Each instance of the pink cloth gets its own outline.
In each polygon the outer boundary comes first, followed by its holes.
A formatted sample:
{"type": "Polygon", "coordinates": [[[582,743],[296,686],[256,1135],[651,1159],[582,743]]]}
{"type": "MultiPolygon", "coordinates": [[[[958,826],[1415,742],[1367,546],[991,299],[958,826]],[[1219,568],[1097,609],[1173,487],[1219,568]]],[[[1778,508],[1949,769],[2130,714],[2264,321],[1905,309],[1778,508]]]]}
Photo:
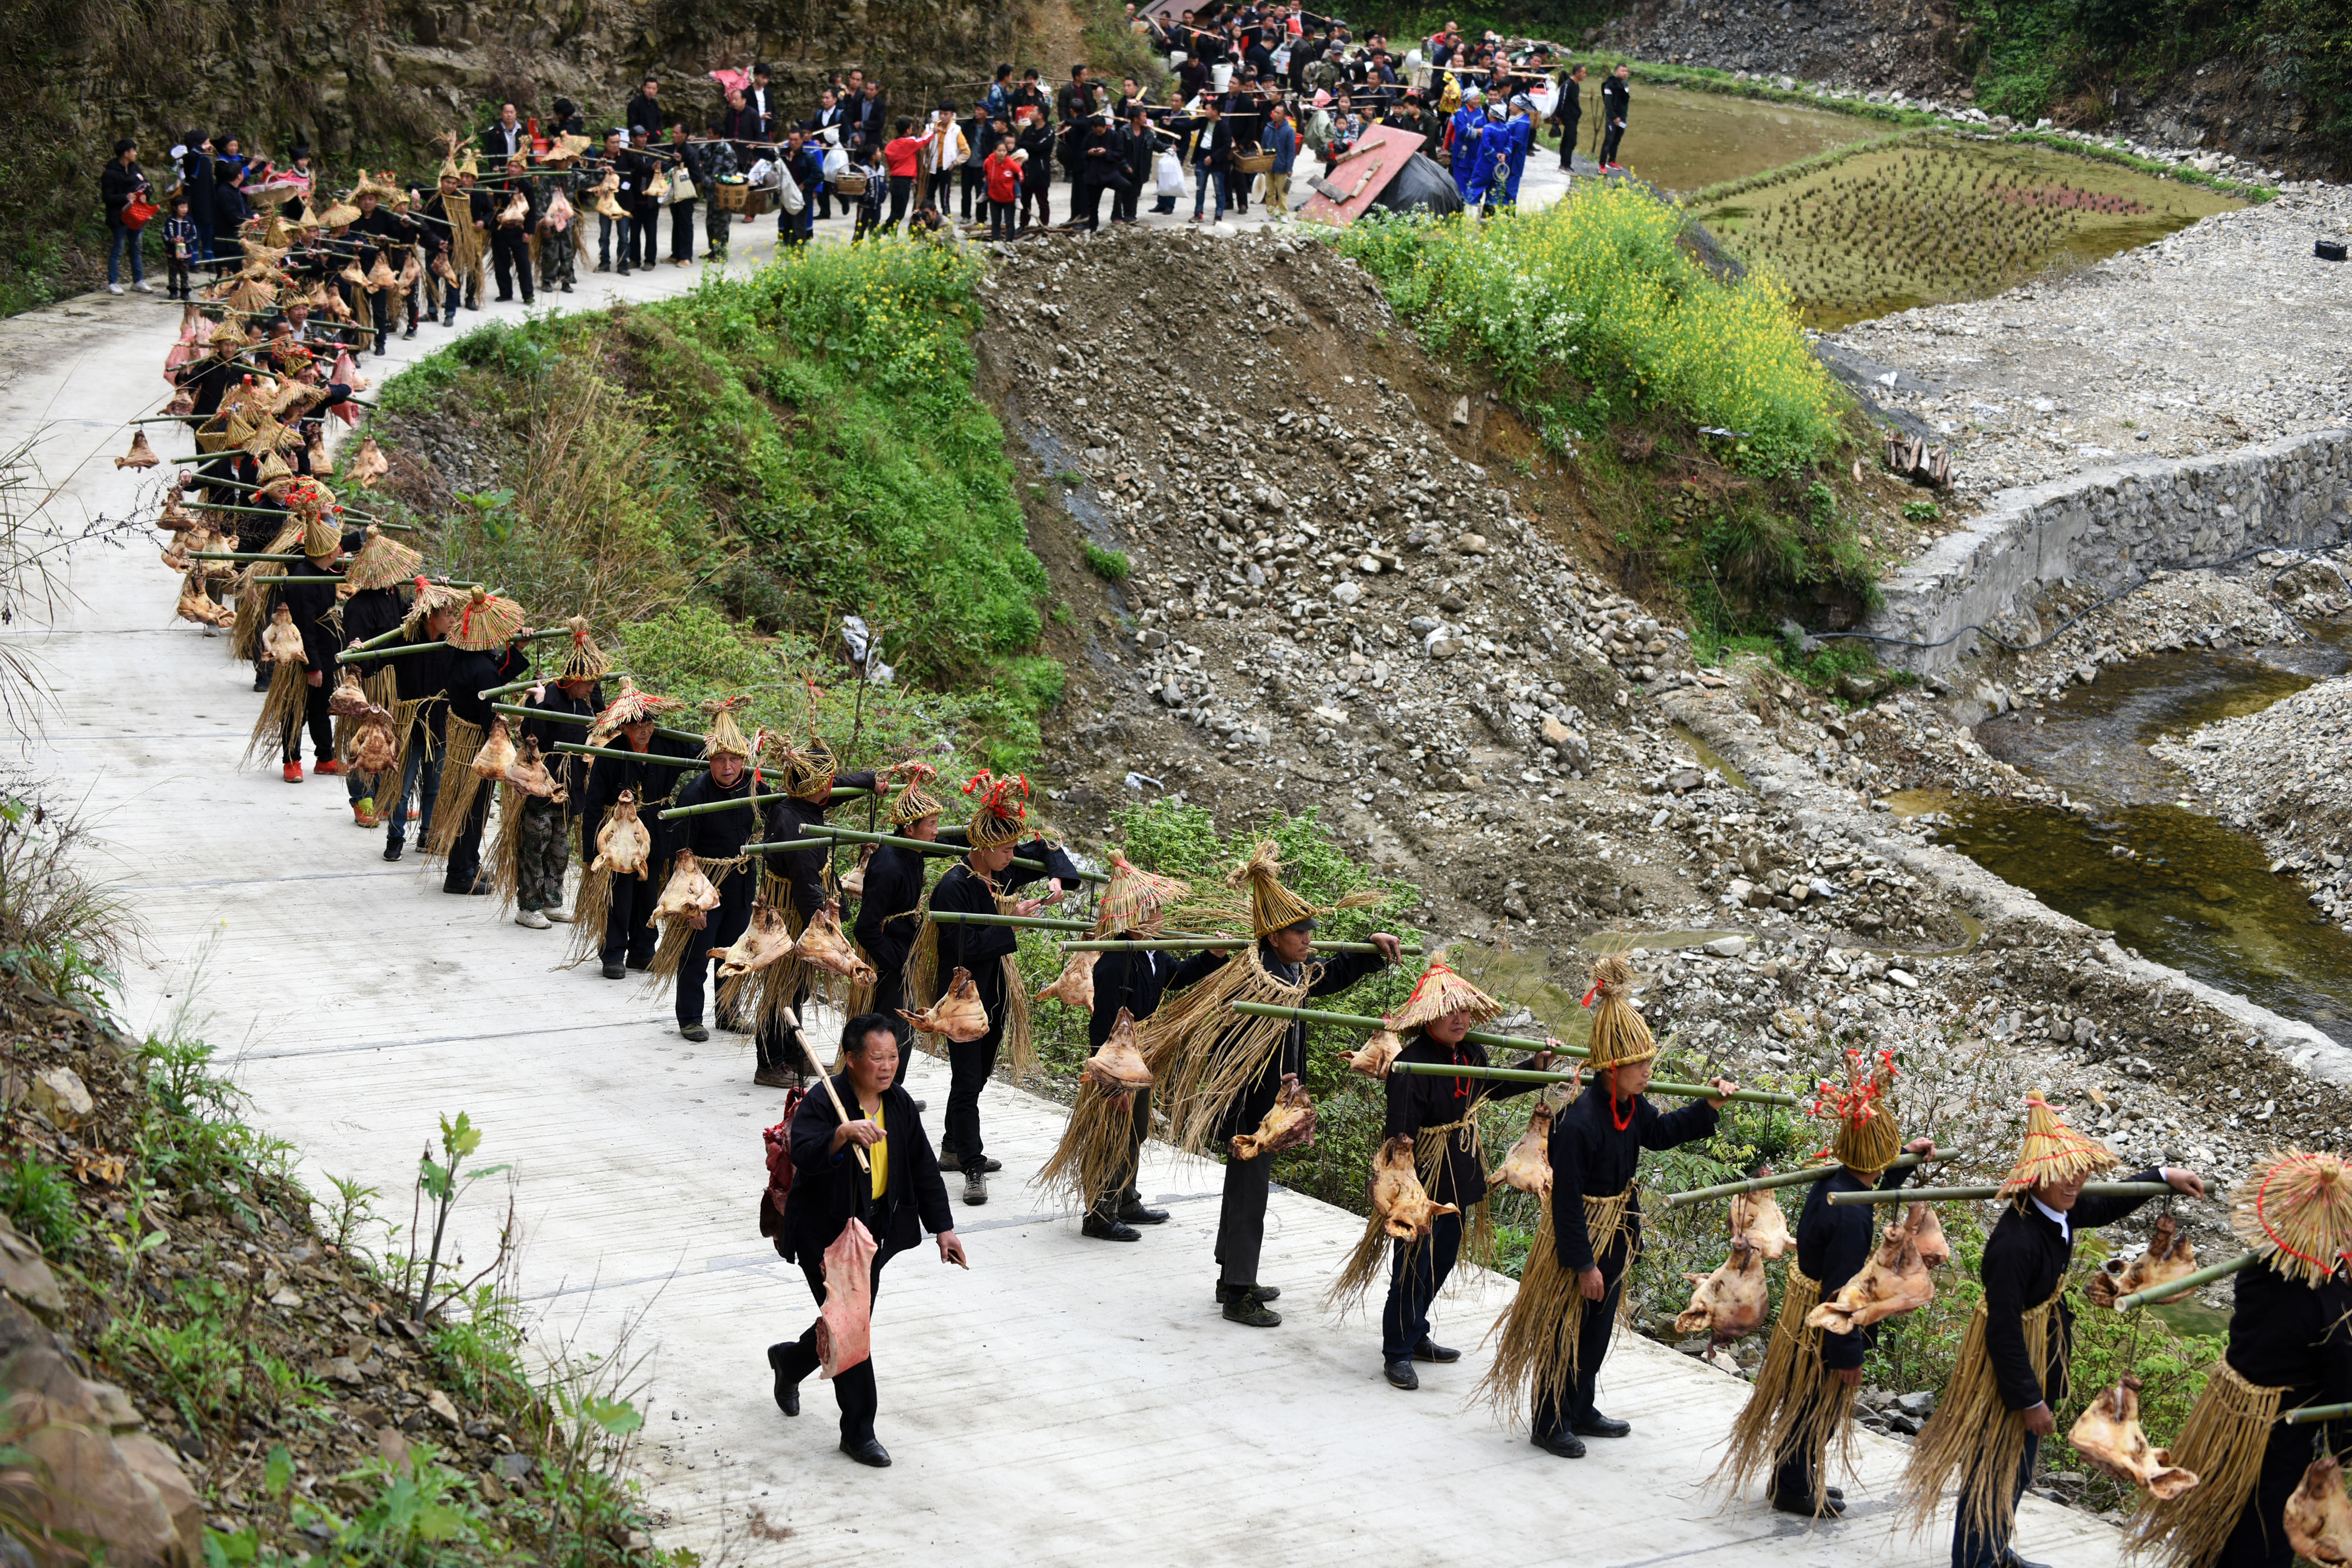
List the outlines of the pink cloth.
{"type": "Polygon", "coordinates": [[[854,1217],[824,1252],[824,1268],[826,1292],[815,1334],[822,1376],[830,1379],[870,1357],[871,1267],[878,1248],[867,1228],[854,1217]]]}
{"type": "Polygon", "coordinates": [[[719,84],[723,90],[743,90],[748,92],[751,78],[749,72],[740,68],[723,68],[709,71],[709,78],[719,84]]]}

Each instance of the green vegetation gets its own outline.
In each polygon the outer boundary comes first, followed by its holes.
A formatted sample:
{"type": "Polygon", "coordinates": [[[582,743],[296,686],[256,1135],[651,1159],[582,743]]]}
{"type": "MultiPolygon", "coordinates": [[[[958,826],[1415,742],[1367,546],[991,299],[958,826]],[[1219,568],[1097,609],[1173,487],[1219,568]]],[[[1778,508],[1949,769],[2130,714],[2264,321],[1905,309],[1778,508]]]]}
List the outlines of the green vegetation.
{"type": "Polygon", "coordinates": [[[16,1232],[33,1240],[48,1257],[68,1258],[80,1249],[86,1231],[72,1186],[62,1170],[36,1155],[26,1155],[0,1172],[0,1204],[16,1232]]]}
{"type": "Polygon", "coordinates": [[[685,698],[756,689],[765,694],[755,720],[794,730],[806,722],[805,699],[782,691],[810,673],[827,689],[825,732],[847,739],[856,683],[834,638],[841,615],[865,617],[901,684],[866,694],[862,738],[930,746],[945,737],[996,765],[1022,766],[1038,753],[1038,718],[1061,696],[1061,667],[1038,651],[1048,579],[1029,548],[998,421],[973,394],[976,259],[942,246],[889,243],[807,248],[745,280],[709,277],[692,294],[653,307],[485,329],[422,362],[386,387],[379,434],[395,447],[454,403],[481,410],[504,431],[501,489],[460,497],[434,549],[436,565],[503,583],[542,617],[583,610],[603,628],[620,623],[632,674],[685,698]]]}
{"type": "Polygon", "coordinates": [[[1101,547],[1088,539],[1082,542],[1082,554],[1088,568],[1097,575],[1115,582],[1127,580],[1131,572],[1130,559],[1124,551],[1101,547]]]}

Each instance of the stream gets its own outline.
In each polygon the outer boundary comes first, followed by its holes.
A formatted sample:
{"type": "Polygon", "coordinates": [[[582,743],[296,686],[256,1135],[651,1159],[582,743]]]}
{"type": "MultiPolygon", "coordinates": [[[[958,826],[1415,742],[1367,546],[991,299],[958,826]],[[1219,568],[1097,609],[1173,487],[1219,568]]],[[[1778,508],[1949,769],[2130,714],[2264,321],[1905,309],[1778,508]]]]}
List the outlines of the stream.
{"type": "Polygon", "coordinates": [[[2352,664],[2345,626],[2323,627],[2312,641],[2249,656],[2188,651],[2153,655],[2111,668],[2039,712],[2021,711],[1985,722],[1975,733],[1987,752],[2063,790],[2072,809],[1919,790],[1893,799],[1899,812],[1944,812],[1941,840],[2062,913],[2113,934],[2119,945],[2316,1028],[2336,1040],[2352,1045],[2352,936],[2316,917],[2296,879],[2270,873],[2271,857],[2254,835],[2206,812],[2181,774],[2148,753],[2148,744],[2219,718],[2255,712],[2352,664]]]}

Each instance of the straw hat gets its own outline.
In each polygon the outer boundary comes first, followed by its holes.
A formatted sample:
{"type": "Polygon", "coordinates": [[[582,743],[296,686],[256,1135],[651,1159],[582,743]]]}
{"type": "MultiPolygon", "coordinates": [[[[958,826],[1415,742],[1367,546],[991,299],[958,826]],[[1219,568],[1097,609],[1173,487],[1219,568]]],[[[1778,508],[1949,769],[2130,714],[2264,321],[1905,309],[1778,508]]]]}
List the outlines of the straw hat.
{"type": "Polygon", "coordinates": [[[1191,889],[1187,883],[1150,873],[1133,865],[1120,852],[1112,852],[1110,879],[1097,904],[1096,929],[1100,932],[1152,928],[1160,921],[1170,907],[1188,898],[1191,889]]]}
{"type": "Polygon", "coordinates": [[[889,818],[893,827],[906,828],[926,818],[940,816],[944,810],[944,805],[923,787],[936,776],[936,769],[925,764],[910,764],[902,771],[900,787],[890,806],[889,818]]]}
{"type": "Polygon", "coordinates": [[[321,226],[329,228],[343,226],[357,221],[362,215],[357,208],[346,201],[338,200],[324,209],[319,215],[318,222],[321,226]]]}
{"type": "Polygon", "coordinates": [[[2352,1166],[2340,1155],[2292,1150],[2272,1155],[2256,1168],[2233,1191],[2231,1226],[2238,1238],[2279,1272],[2315,1287],[2352,1259],[2352,1166]]]}
{"type": "Polygon", "coordinates": [[[1637,1064],[1654,1060],[1658,1052],[1651,1031],[1630,1000],[1634,975],[1628,961],[1620,955],[1607,955],[1599,959],[1591,968],[1592,985],[1584,1000],[1589,1004],[1599,998],[1590,1040],[1589,1065],[1595,1069],[1637,1064]]]}
{"type": "MultiPolygon", "coordinates": [[[[1330,912],[1307,903],[1282,883],[1278,843],[1270,840],[1260,842],[1250,858],[1226,877],[1229,887],[1249,887],[1251,934],[1260,937],[1294,926],[1330,912]]],[[[1352,908],[1381,902],[1384,895],[1375,891],[1346,894],[1333,909],[1352,908]]]]}
{"type": "Polygon", "coordinates": [[[344,571],[345,585],[355,591],[392,588],[412,579],[423,560],[418,551],[390,538],[373,523],[366,529],[361,544],[344,571]]]}
{"type": "Polygon", "coordinates": [[[2068,1126],[2042,1094],[2034,1093],[2026,1096],[2027,1120],[2020,1156],[2000,1186],[2000,1197],[2011,1197],[2026,1192],[2038,1184],[2085,1176],[2117,1166],[2120,1159],[2105,1145],[2068,1126]]]}
{"type": "Polygon", "coordinates": [[[778,772],[787,794],[810,802],[828,800],[834,779],[839,770],[839,758],[827,740],[813,733],[803,744],[795,746],[779,739],[776,744],[779,761],[778,772]]]}
{"type": "Polygon", "coordinates": [[[525,614],[521,606],[514,601],[491,595],[486,589],[473,589],[459,612],[458,621],[445,639],[452,646],[464,651],[488,653],[500,651],[524,627],[525,614]]]}
{"type": "Polygon", "coordinates": [[[1850,1050],[1845,1053],[1846,1083],[1822,1079],[1809,1108],[1812,1115],[1832,1124],[1830,1145],[1822,1153],[1855,1171],[1872,1175],[1886,1169],[1899,1153],[1901,1134],[1886,1103],[1891,1096],[1896,1074],[1892,1051],[1882,1051],[1874,1063],[1861,1051],[1850,1050]]]}
{"type": "Polygon", "coordinates": [[[1467,1009],[1474,1024],[1495,1018],[1504,1010],[1503,1004],[1463,978],[1445,963],[1442,953],[1433,954],[1408,999],[1398,1010],[1384,1017],[1383,1023],[1390,1031],[1402,1035],[1453,1012],[1467,1009]]]}
{"type": "Polygon", "coordinates": [[[753,750],[745,738],[734,716],[735,712],[748,706],[751,699],[748,694],[729,698],[706,701],[700,706],[709,721],[702,757],[707,760],[728,755],[748,761],[753,750]]]}
{"type": "Polygon", "coordinates": [[[1017,841],[1024,829],[1026,811],[1023,803],[1031,793],[1024,776],[1013,775],[1000,779],[983,768],[962,786],[962,793],[974,799],[975,811],[965,826],[968,842],[975,849],[997,848],[1017,841]]]}
{"type": "Polygon", "coordinates": [[[460,609],[469,600],[469,591],[443,582],[435,582],[421,575],[414,579],[416,593],[404,620],[404,629],[414,634],[433,613],[460,609]]]}
{"type": "Polygon", "coordinates": [[[565,622],[572,638],[564,663],[557,676],[559,683],[600,681],[611,669],[611,657],[596,643],[590,632],[590,623],[586,616],[575,615],[565,622]]]}
{"type": "Polygon", "coordinates": [[[682,706],[677,699],[644,692],[625,676],[620,680],[620,691],[597,717],[592,731],[592,740],[598,737],[607,737],[631,724],[653,721],[658,715],[677,709],[682,706]]]}
{"type": "Polygon", "coordinates": [[[331,561],[341,550],[341,531],[330,511],[320,510],[310,514],[305,524],[302,547],[304,555],[315,562],[331,561]]]}

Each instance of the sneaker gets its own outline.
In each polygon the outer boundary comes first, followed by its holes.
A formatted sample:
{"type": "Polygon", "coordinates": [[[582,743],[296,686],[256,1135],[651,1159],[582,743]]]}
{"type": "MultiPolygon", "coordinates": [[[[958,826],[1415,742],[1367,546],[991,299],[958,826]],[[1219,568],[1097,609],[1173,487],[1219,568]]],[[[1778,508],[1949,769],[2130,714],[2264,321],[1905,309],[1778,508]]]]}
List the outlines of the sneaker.
{"type": "Polygon", "coordinates": [[[135,291],[152,295],[154,291],[151,284],[142,279],[134,283],[132,287],[135,291]]]}
{"type": "Polygon", "coordinates": [[[1408,1357],[1384,1361],[1383,1373],[1387,1382],[1400,1390],[1416,1390],[1419,1386],[1418,1375],[1412,1358],[1408,1357]]]}
{"type": "Polygon", "coordinates": [[[373,798],[352,802],[355,825],[363,829],[372,829],[378,825],[378,820],[373,810],[373,798]]]}
{"type": "Polygon", "coordinates": [[[397,862],[401,860],[404,852],[404,843],[400,841],[394,840],[387,842],[382,857],[385,862],[397,862]]]}
{"type": "Polygon", "coordinates": [[[696,1043],[706,1042],[709,1038],[709,1030],[699,1022],[680,1025],[680,1035],[685,1040],[696,1043]]]}
{"type": "Polygon", "coordinates": [[[1265,1328],[1279,1326],[1282,1321],[1280,1314],[1265,1304],[1265,1297],[1254,1291],[1245,1291],[1224,1304],[1222,1314],[1226,1321],[1254,1327],[1265,1328]]]}
{"type": "Polygon", "coordinates": [[[109,292],[113,295],[119,296],[124,293],[124,287],[118,283],[110,283],[109,287],[109,292]]]}
{"type": "Polygon", "coordinates": [[[520,912],[515,918],[515,924],[529,929],[541,930],[548,929],[551,924],[541,911],[534,909],[527,909],[520,912]]]}
{"type": "Polygon", "coordinates": [[[542,912],[551,922],[564,924],[573,923],[574,912],[567,906],[548,909],[542,912]]]}
{"type": "Polygon", "coordinates": [[[417,326],[414,323],[410,323],[402,335],[404,340],[414,340],[417,333],[417,326]]]}
{"type": "Polygon", "coordinates": [[[299,783],[303,781],[305,777],[301,764],[298,761],[288,761],[283,765],[282,777],[288,783],[299,783]]]}
{"type": "Polygon", "coordinates": [[[1246,1295],[1254,1295],[1262,1301],[1270,1301],[1278,1299],[1282,1292],[1279,1287],[1264,1285],[1231,1286],[1220,1281],[1216,1288],[1215,1301],[1220,1304],[1230,1304],[1246,1295]]]}
{"type": "Polygon", "coordinates": [[[339,760],[331,757],[315,761],[312,770],[315,774],[326,776],[340,776],[344,770],[339,760]]]}
{"type": "Polygon", "coordinates": [[[987,1183],[985,1174],[978,1169],[968,1169],[965,1173],[965,1184],[961,1200],[968,1206],[984,1205],[987,1200],[987,1183]]]}

